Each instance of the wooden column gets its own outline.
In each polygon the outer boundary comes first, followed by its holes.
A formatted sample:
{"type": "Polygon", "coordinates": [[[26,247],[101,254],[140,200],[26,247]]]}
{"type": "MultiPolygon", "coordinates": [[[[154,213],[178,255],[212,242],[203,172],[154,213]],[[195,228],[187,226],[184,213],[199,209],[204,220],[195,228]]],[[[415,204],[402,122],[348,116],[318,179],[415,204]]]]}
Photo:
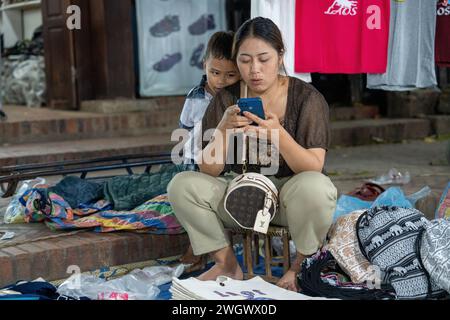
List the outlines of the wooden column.
{"type": "Polygon", "coordinates": [[[90,1],[91,23],[91,44],[95,89],[95,97],[98,99],[105,99],[121,97],[130,98],[135,98],[136,74],[134,66],[134,46],[133,23],[134,6],[132,0],[96,0],[90,1]]]}
{"type": "Polygon", "coordinates": [[[74,43],[73,34],[66,26],[66,12],[67,8],[70,4],[70,0],[42,0],[43,27],[46,73],[47,95],[47,104],[50,108],[61,109],[77,109],[78,104],[76,78],[76,69],[74,43]]]}
{"type": "Polygon", "coordinates": [[[363,79],[361,74],[357,74],[353,75],[349,75],[350,86],[351,94],[351,100],[352,106],[354,106],[362,103],[363,95],[363,89],[364,91],[363,84],[363,79]]]}

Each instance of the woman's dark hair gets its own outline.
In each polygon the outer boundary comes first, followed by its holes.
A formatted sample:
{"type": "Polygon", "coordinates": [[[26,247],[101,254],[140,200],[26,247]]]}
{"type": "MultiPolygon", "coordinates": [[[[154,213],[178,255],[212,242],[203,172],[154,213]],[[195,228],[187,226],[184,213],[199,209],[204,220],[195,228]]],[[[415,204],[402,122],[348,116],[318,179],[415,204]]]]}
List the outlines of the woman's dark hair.
{"type": "Polygon", "coordinates": [[[232,60],[232,52],[234,36],[234,32],[231,31],[227,32],[217,32],[213,34],[208,43],[206,51],[204,57],[204,62],[211,57],[217,59],[222,60],[220,59],[232,60]]]}
{"type": "MultiPolygon", "coordinates": [[[[253,37],[258,38],[265,41],[273,47],[277,51],[280,56],[283,56],[285,52],[285,47],[280,29],[278,27],[273,21],[267,18],[261,17],[257,17],[246,21],[239,29],[236,33],[234,40],[233,47],[233,60],[236,61],[237,59],[237,55],[242,44],[247,38],[253,37]]],[[[284,65],[283,66],[283,70],[286,72],[284,65]]]]}

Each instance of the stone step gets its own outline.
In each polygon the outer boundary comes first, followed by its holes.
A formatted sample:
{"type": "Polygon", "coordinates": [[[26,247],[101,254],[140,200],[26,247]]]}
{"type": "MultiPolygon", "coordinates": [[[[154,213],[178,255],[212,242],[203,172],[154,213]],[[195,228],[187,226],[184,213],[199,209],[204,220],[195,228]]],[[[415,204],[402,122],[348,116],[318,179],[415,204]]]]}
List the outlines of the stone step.
{"type": "MultiPolygon", "coordinates": [[[[119,155],[170,151],[176,143],[170,141],[171,132],[154,134],[144,134],[137,136],[129,136],[113,138],[85,139],[57,142],[33,143],[2,146],[0,150],[0,166],[6,166],[80,159],[86,159],[119,155]]],[[[406,140],[422,139],[438,132],[448,134],[450,133],[450,116],[434,116],[430,119],[379,119],[344,121],[332,122],[332,147],[354,146],[384,142],[400,142],[406,140]]]]}
{"type": "Polygon", "coordinates": [[[7,146],[0,149],[0,167],[37,163],[49,163],[59,161],[100,158],[121,155],[154,153],[170,151],[172,147],[175,143],[170,143],[170,134],[148,134],[137,137],[108,138],[79,140],[63,142],[53,142],[7,146]]]}
{"type": "Polygon", "coordinates": [[[340,106],[338,107],[330,106],[330,119],[333,121],[343,121],[354,120],[371,119],[380,118],[379,110],[379,106],[365,105],[360,105],[353,107],[344,107],[340,106]]]}
{"type": "Polygon", "coordinates": [[[378,142],[400,142],[406,140],[422,139],[433,134],[431,122],[429,119],[373,119],[369,120],[339,121],[332,123],[332,147],[343,146],[355,146],[375,143],[378,142]]]}
{"type": "MultiPolygon", "coordinates": [[[[181,113],[182,102],[171,97],[168,102],[160,99],[158,104],[151,100],[97,101],[85,101],[82,105],[82,111],[76,112],[52,110],[43,108],[33,109],[22,107],[7,106],[5,109],[8,115],[8,122],[0,122],[0,145],[11,144],[19,144],[92,139],[143,135],[151,133],[159,133],[170,132],[178,127],[179,114],[181,113]]],[[[362,106],[353,108],[349,107],[331,108],[330,115],[332,120],[342,121],[368,119],[372,119],[378,116],[378,108],[373,106],[362,106]]]]}
{"type": "Polygon", "coordinates": [[[146,109],[141,109],[134,112],[102,114],[104,113],[59,111],[42,108],[34,109],[23,107],[6,106],[5,110],[8,116],[8,120],[0,123],[0,145],[51,142],[87,139],[110,138],[128,136],[139,136],[147,134],[155,134],[169,132],[178,127],[178,121],[183,105],[182,103],[168,103],[164,105],[156,104],[149,104],[146,109]]]}

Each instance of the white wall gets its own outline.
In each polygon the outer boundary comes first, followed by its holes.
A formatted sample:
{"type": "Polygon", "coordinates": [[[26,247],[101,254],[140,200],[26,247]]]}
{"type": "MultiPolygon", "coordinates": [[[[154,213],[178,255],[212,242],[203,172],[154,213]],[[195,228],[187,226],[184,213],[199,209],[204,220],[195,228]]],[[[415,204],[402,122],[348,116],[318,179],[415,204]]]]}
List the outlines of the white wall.
{"type": "Polygon", "coordinates": [[[23,11],[23,21],[24,29],[23,31],[24,35],[24,39],[31,39],[34,31],[38,27],[43,24],[42,23],[42,13],[41,9],[37,8],[36,9],[32,9],[23,11]]]}
{"type": "Polygon", "coordinates": [[[9,10],[1,12],[3,18],[2,25],[2,29],[4,34],[5,40],[5,45],[7,48],[11,47],[15,45],[17,41],[27,39],[31,39],[35,29],[42,24],[42,14],[40,8],[29,8],[25,9],[19,9],[9,10]]]}

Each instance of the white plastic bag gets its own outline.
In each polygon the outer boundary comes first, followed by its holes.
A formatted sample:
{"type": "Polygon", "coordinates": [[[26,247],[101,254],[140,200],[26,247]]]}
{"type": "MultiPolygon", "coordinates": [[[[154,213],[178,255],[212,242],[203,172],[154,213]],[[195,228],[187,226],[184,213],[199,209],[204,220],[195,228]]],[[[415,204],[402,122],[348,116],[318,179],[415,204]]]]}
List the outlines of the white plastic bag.
{"type": "Polygon", "coordinates": [[[135,270],[131,273],[139,277],[146,279],[150,282],[157,286],[160,286],[167,283],[171,283],[173,277],[178,278],[182,275],[184,271],[185,265],[181,264],[177,267],[173,268],[165,266],[157,266],[144,268],[143,270],[135,270]]]}
{"type": "Polygon", "coordinates": [[[46,180],[42,178],[37,178],[32,180],[24,181],[19,188],[19,189],[13,197],[11,201],[6,210],[4,218],[4,223],[9,224],[14,224],[25,223],[25,207],[18,200],[23,196],[25,192],[36,187],[36,186],[45,184],[46,180]]]}
{"type": "Polygon", "coordinates": [[[76,274],[72,276],[59,286],[57,292],[61,295],[72,297],[78,299],[82,297],[87,297],[92,300],[154,300],[160,293],[158,286],[171,282],[173,277],[179,277],[184,271],[184,265],[181,265],[176,268],[161,266],[150,267],[142,269],[137,269],[122,277],[112,280],[107,281],[92,275],[76,274]]]}
{"type": "Polygon", "coordinates": [[[92,300],[152,300],[156,298],[161,290],[151,284],[141,283],[137,286],[135,280],[129,275],[116,279],[108,281],[91,275],[75,274],[60,285],[57,291],[60,295],[68,296],[77,299],[82,297],[86,297],[92,300]]]}
{"type": "Polygon", "coordinates": [[[399,185],[407,184],[411,181],[410,173],[407,171],[403,173],[402,173],[395,168],[391,168],[388,173],[382,175],[373,180],[369,180],[369,182],[374,183],[380,185],[398,184],[399,185]]]}

